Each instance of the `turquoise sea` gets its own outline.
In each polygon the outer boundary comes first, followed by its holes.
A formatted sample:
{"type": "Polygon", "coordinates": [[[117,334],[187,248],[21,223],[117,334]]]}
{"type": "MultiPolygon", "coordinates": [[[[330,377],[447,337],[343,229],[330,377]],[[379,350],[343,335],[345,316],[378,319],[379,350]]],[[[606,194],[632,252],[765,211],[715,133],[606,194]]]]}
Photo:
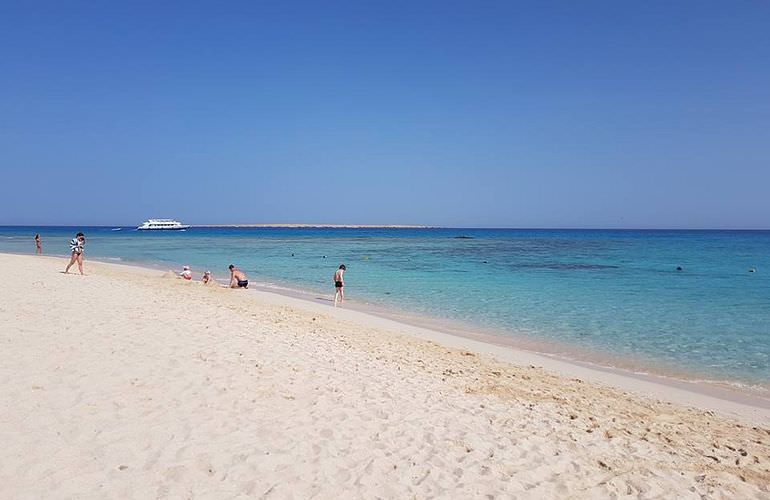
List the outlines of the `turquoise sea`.
{"type": "Polygon", "coordinates": [[[512,338],[558,346],[561,353],[590,351],[602,359],[633,360],[634,366],[686,375],[690,378],[746,385],[762,390],[770,389],[770,231],[554,230],[472,229],[377,229],[193,228],[184,232],[137,232],[134,228],[76,227],[0,227],[0,252],[34,253],[33,234],[41,233],[45,254],[68,254],[68,240],[80,229],[87,235],[86,257],[174,269],[189,263],[198,274],[210,268],[218,278],[227,278],[227,264],[234,263],[246,272],[253,283],[331,294],[331,276],[340,263],[347,264],[346,293],[350,299],[425,317],[470,323],[512,338]]]}

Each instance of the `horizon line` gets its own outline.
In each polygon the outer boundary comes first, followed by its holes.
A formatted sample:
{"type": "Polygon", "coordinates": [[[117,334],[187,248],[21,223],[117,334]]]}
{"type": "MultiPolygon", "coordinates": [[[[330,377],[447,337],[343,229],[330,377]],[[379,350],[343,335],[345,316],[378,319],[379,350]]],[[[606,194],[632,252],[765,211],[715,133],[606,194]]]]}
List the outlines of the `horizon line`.
{"type": "MultiPolygon", "coordinates": [[[[587,226],[573,227],[545,226],[456,226],[409,224],[362,224],[288,223],[252,224],[247,223],[243,224],[190,224],[191,228],[197,228],[268,229],[272,228],[297,229],[431,229],[455,229],[514,230],[551,230],[616,231],[770,231],[770,227],[762,228],[743,227],[739,228],[719,227],[637,227],[591,227],[587,226]]],[[[72,228],[77,227],[120,228],[135,228],[136,224],[0,224],[0,227],[51,227],[72,228]]]]}

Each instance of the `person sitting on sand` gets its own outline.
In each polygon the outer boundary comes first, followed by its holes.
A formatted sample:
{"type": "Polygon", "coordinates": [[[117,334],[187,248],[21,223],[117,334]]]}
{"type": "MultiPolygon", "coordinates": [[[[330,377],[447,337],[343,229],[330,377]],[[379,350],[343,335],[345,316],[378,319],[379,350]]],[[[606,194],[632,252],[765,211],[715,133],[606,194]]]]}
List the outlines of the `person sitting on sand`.
{"type": "Polygon", "coordinates": [[[215,284],[215,282],[212,275],[210,271],[206,270],[203,275],[201,281],[202,284],[207,285],[211,284],[215,284]]]}
{"type": "Polygon", "coordinates": [[[67,274],[71,266],[77,261],[78,268],[81,275],[84,275],[83,265],[85,238],[83,233],[79,232],[70,242],[71,259],[65,269],[64,273],[67,274]]]}
{"type": "Polygon", "coordinates": [[[189,266],[185,265],[184,267],[183,265],[183,270],[180,274],[181,278],[188,281],[192,280],[192,273],[189,266]]]}
{"type": "Polygon", "coordinates": [[[42,240],[39,234],[36,234],[34,238],[35,243],[36,247],[36,254],[42,254],[42,240]]]}
{"type": "Polygon", "coordinates": [[[335,286],[334,306],[336,307],[338,300],[340,304],[344,303],[344,273],[346,270],[346,266],[343,264],[341,264],[338,269],[335,273],[333,279],[335,286]]]}
{"type": "Polygon", "coordinates": [[[227,268],[230,270],[231,276],[229,287],[232,288],[241,288],[248,289],[248,279],[246,275],[236,267],[232,264],[227,268]]]}

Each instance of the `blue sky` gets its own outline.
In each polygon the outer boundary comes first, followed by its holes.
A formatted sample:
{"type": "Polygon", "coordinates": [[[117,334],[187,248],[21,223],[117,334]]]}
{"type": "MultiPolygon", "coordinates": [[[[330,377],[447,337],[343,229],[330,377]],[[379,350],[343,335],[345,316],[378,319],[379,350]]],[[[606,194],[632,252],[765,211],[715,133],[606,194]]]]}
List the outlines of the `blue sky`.
{"type": "Polygon", "coordinates": [[[133,224],[149,217],[174,216],[189,223],[418,223],[456,226],[770,228],[770,3],[762,1],[596,2],[251,2],[1,2],[0,7],[0,167],[3,182],[0,224],[133,224]]]}

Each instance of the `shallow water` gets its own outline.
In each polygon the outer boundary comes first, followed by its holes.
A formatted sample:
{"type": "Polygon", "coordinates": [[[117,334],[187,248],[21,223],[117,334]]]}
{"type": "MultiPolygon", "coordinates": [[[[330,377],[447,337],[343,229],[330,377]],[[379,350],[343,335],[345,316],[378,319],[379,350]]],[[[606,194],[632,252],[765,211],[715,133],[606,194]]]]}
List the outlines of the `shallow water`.
{"type": "Polygon", "coordinates": [[[347,264],[346,291],[349,298],[430,317],[461,320],[493,329],[503,334],[559,343],[691,373],[693,377],[763,386],[770,384],[770,231],[651,231],[429,229],[225,229],[193,228],[184,232],[138,232],[129,227],[117,232],[109,228],[0,227],[0,252],[34,253],[33,235],[40,232],[46,254],[68,254],[68,241],[78,229],[87,233],[87,257],[176,268],[189,263],[197,273],[210,268],[219,279],[227,277],[227,264],[236,263],[253,281],[286,285],[320,293],[333,294],[331,275],[340,263],[347,264]]]}

